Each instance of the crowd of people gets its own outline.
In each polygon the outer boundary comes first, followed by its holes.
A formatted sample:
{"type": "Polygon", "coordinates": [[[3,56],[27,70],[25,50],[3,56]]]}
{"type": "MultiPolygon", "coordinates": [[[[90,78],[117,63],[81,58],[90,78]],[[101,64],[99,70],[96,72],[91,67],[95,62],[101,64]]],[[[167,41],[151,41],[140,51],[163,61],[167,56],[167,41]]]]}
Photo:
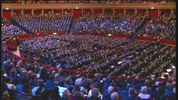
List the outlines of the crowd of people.
{"type": "Polygon", "coordinates": [[[52,36],[44,37],[37,39],[28,40],[24,42],[20,45],[21,50],[23,55],[27,55],[28,60],[24,61],[6,53],[3,53],[2,58],[2,72],[1,76],[2,92],[2,99],[5,100],[9,99],[11,100],[15,99],[22,100],[124,100],[128,99],[130,100],[151,99],[158,100],[162,99],[175,100],[176,92],[176,82],[172,79],[171,79],[174,67],[171,65],[175,65],[175,48],[162,45],[158,43],[146,43],[139,41],[130,41],[126,39],[120,39],[116,38],[86,35],[77,36],[73,35],[65,35],[61,36],[53,35],[52,36]],[[46,59],[42,60],[48,64],[52,63],[47,59],[54,58],[51,60],[57,63],[53,64],[54,68],[49,68],[45,65],[41,65],[34,60],[41,57],[47,57],[46,59]],[[81,74],[65,73],[63,71],[64,69],[83,70],[85,74],[81,74]],[[115,75],[128,77],[123,80],[117,78],[111,77],[115,75]],[[161,81],[156,80],[160,78],[163,78],[167,81],[161,81]],[[134,80],[128,78],[134,76],[135,76],[137,74],[134,80]],[[94,74],[94,77],[89,77],[88,74],[94,74]],[[166,70],[170,67],[169,71],[166,70]],[[153,78],[156,79],[155,81],[153,81],[153,78]],[[99,75],[103,73],[103,76],[99,75]]]}
{"type": "Polygon", "coordinates": [[[72,17],[70,16],[23,16],[25,17],[19,16],[21,17],[16,17],[14,18],[19,24],[27,29],[32,31],[33,33],[44,32],[67,32],[69,30],[72,19],[72,17]]]}
{"type": "Polygon", "coordinates": [[[17,35],[26,34],[24,31],[17,26],[13,25],[11,22],[4,19],[2,20],[1,29],[2,35],[2,39],[9,37],[13,35],[17,35]]]}
{"type": "MultiPolygon", "coordinates": [[[[175,47],[164,45],[157,42],[153,43],[131,39],[89,35],[63,34],[65,35],[52,34],[44,37],[35,37],[32,39],[22,41],[19,46],[21,54],[25,59],[20,59],[5,52],[5,49],[2,50],[2,66],[1,68],[2,72],[1,76],[2,98],[4,100],[138,100],[142,99],[163,100],[175,100],[176,94],[176,78],[175,74],[176,56],[176,51],[175,47]],[[43,65],[38,62],[40,62],[47,65],[43,65]]],[[[140,35],[159,38],[164,38],[175,40],[176,21],[175,18],[169,17],[161,17],[156,19],[150,20],[145,16],[136,16],[125,15],[121,16],[116,16],[84,17],[79,19],[76,24],[74,29],[74,33],[80,32],[97,33],[118,33],[122,34],[127,33],[134,33],[140,29],[140,35]],[[145,24],[143,28],[139,28],[144,23],[145,24]],[[143,22],[147,19],[146,23],[143,22]]],[[[42,16],[38,17],[32,16],[25,16],[23,17],[15,17],[15,19],[19,24],[35,33],[44,32],[67,32],[71,29],[72,17],[70,16],[42,16]]],[[[12,35],[27,34],[18,27],[2,19],[2,36],[6,37],[12,35]]],[[[4,46],[7,42],[2,41],[4,46]]]]}
{"type": "Polygon", "coordinates": [[[133,16],[127,15],[124,15],[120,16],[108,16],[92,17],[83,17],[78,20],[75,27],[74,32],[84,32],[95,33],[93,32],[102,33],[119,33],[123,34],[124,33],[129,33],[136,32],[136,31],[144,21],[148,17],[144,16],[133,16]]]}
{"type": "Polygon", "coordinates": [[[175,40],[176,38],[176,21],[175,17],[165,16],[161,16],[161,17],[147,21],[146,25],[143,27],[142,28],[140,32],[141,35],[149,37],[153,37],[161,39],[166,39],[175,40]]]}
{"type": "MultiPolygon", "coordinates": [[[[157,38],[162,39],[166,39],[175,40],[176,30],[176,21],[175,16],[163,16],[153,19],[149,19],[145,16],[141,15],[137,16],[125,15],[121,15],[123,16],[110,16],[86,17],[82,17],[78,19],[74,24],[72,17],[73,16],[42,16],[38,17],[33,16],[15,17],[16,22],[28,30],[29,30],[33,33],[44,32],[42,33],[49,32],[63,32],[68,33],[72,30],[72,33],[101,33],[113,33],[137,35],[137,34],[143,36],[157,38]]],[[[11,22],[7,22],[3,21],[1,28],[3,37],[7,37],[11,35],[27,34],[26,33],[28,32],[26,32],[22,29],[11,22]]]]}
{"type": "Polygon", "coordinates": [[[154,78],[160,78],[164,73],[168,69],[173,65],[175,65],[175,48],[162,45],[158,43],[144,43],[141,41],[130,41],[126,39],[106,37],[95,36],[89,35],[65,35],[59,36],[53,35],[38,39],[38,40],[34,39],[27,41],[23,42],[20,46],[20,51],[21,49],[22,54],[27,55],[25,54],[30,54],[29,56],[34,58],[39,59],[48,64],[55,66],[60,66],[64,68],[84,71],[84,73],[91,73],[89,74],[99,73],[105,75],[109,75],[126,77],[131,76],[139,76],[143,78],[150,77],[150,75],[155,75],[154,78]]]}

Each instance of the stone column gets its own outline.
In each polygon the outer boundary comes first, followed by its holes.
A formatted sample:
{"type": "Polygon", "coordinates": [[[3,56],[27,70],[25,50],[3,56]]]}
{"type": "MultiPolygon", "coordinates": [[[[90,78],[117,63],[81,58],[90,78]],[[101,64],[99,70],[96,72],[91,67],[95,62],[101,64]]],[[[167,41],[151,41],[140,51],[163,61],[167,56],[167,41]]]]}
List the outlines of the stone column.
{"type": "Polygon", "coordinates": [[[31,12],[32,16],[34,16],[34,10],[33,8],[31,12]]]}
{"type": "Polygon", "coordinates": [[[42,9],[41,15],[44,16],[44,9],[42,9]]]}
{"type": "Polygon", "coordinates": [[[124,14],[126,14],[126,9],[124,9],[124,14]]]}
{"type": "Polygon", "coordinates": [[[174,14],[174,9],[171,9],[170,14],[172,17],[174,14]]]}
{"type": "Polygon", "coordinates": [[[137,10],[139,9],[134,9],[135,13],[134,11],[134,14],[137,15],[137,10]]]}
{"type": "Polygon", "coordinates": [[[54,14],[54,10],[52,8],[51,12],[53,16],[54,14]]]}
{"type": "Polygon", "coordinates": [[[24,10],[22,8],[21,13],[21,15],[24,16],[24,10]]]}
{"type": "Polygon", "coordinates": [[[150,10],[146,9],[146,15],[149,16],[149,11],[150,10]]]}
{"type": "Polygon", "coordinates": [[[158,16],[162,15],[161,14],[161,9],[158,9],[158,16]]]}

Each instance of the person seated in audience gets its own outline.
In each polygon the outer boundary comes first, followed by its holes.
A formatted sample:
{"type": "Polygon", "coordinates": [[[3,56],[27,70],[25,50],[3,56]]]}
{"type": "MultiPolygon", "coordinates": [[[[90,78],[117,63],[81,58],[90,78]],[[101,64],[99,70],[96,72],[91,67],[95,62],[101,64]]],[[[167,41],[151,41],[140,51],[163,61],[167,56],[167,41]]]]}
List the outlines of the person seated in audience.
{"type": "Polygon", "coordinates": [[[111,100],[121,100],[118,93],[117,92],[113,92],[111,95],[111,100]]]}
{"type": "Polygon", "coordinates": [[[148,87],[147,86],[143,86],[142,88],[141,86],[141,91],[138,95],[138,97],[142,100],[150,100],[151,98],[151,97],[148,93],[148,87]]]}

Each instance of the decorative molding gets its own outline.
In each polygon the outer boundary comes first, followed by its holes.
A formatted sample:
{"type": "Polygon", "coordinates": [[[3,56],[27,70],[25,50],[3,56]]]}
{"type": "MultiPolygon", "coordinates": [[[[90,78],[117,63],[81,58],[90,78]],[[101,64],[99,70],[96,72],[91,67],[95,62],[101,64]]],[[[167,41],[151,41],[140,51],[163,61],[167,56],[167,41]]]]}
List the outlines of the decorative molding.
{"type": "Polygon", "coordinates": [[[151,9],[151,7],[154,7],[156,9],[176,9],[176,3],[122,3],[118,4],[102,4],[104,5],[98,4],[2,4],[2,9],[8,8],[13,9],[76,9],[77,6],[80,9],[86,9],[101,8],[105,9],[108,8],[113,9],[117,8],[122,9],[120,8],[125,9],[151,9]]]}

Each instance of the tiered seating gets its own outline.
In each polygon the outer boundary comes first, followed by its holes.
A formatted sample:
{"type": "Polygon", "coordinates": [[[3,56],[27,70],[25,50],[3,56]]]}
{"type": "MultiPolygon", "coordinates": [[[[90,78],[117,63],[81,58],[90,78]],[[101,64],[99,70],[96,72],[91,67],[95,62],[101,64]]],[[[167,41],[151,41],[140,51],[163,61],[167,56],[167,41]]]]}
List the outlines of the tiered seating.
{"type": "Polygon", "coordinates": [[[145,26],[141,29],[140,34],[142,34],[144,36],[157,38],[162,39],[166,39],[175,40],[176,38],[175,39],[176,35],[176,21],[174,17],[169,17],[163,16],[161,17],[156,19],[150,20],[147,22],[145,26]]]}
{"type": "MultiPolygon", "coordinates": [[[[166,100],[175,100],[176,94],[175,70],[176,56],[175,47],[171,47],[166,45],[160,44],[159,42],[153,43],[145,42],[132,39],[108,37],[104,36],[86,35],[67,34],[61,35],[55,34],[43,37],[36,37],[32,39],[22,41],[19,47],[20,47],[21,55],[26,58],[22,60],[5,52],[5,48],[3,48],[2,57],[1,77],[2,97],[3,100],[137,100],[141,99],[166,100]]],[[[102,33],[131,33],[136,31],[146,17],[147,16],[125,16],[111,17],[105,16],[107,17],[91,17],[79,19],[74,30],[75,32],[102,33]]],[[[68,32],[71,21],[71,17],[67,16],[45,16],[41,17],[16,17],[15,19],[19,24],[35,33],[42,32],[68,32]]],[[[175,19],[170,17],[162,17],[148,22],[140,31],[141,35],[152,37],[161,38],[175,39],[175,19]]],[[[2,31],[2,36],[9,36],[13,34],[19,35],[20,34],[26,34],[17,27],[3,20],[2,31]]],[[[3,40],[3,45],[7,45],[6,44],[3,40]]]]}
{"type": "Polygon", "coordinates": [[[21,25],[27,29],[32,31],[33,33],[44,32],[67,32],[69,30],[69,26],[71,23],[72,17],[70,16],[51,16],[33,17],[26,16],[24,17],[15,17],[15,20],[21,25]]]}
{"type": "Polygon", "coordinates": [[[25,32],[18,27],[12,24],[11,22],[3,20],[1,28],[2,34],[3,39],[4,38],[9,37],[13,35],[18,35],[25,34],[25,32]]]}
{"type": "Polygon", "coordinates": [[[106,16],[96,17],[88,17],[80,18],[76,25],[75,30],[75,32],[86,32],[95,33],[93,32],[102,33],[131,33],[136,31],[137,29],[143,22],[146,18],[146,16],[135,16],[125,15],[121,15],[123,16],[119,16],[111,17],[113,16],[104,17],[106,16]]]}
{"type": "Polygon", "coordinates": [[[34,39],[24,42],[20,47],[24,55],[29,54],[30,57],[33,57],[38,59],[42,59],[42,62],[56,66],[60,65],[61,67],[69,69],[77,69],[85,72],[86,73],[99,73],[105,75],[111,74],[115,76],[121,76],[125,77],[130,76],[139,76],[143,78],[148,77],[153,74],[157,74],[156,78],[161,77],[164,72],[173,64],[175,65],[175,47],[168,47],[160,44],[154,43],[144,43],[141,41],[135,41],[129,42],[129,40],[117,38],[102,37],[98,36],[84,35],[76,36],[78,35],[65,35],[63,36],[53,36],[42,38],[38,40],[34,39]]]}
{"type": "MultiPolygon", "coordinates": [[[[1,83],[2,87],[2,100],[8,99],[13,100],[11,99],[16,99],[20,100],[21,99],[26,100],[42,99],[63,100],[67,98],[69,100],[77,99],[78,100],[106,100],[110,99],[113,100],[113,98],[119,98],[116,100],[135,99],[143,99],[142,94],[147,95],[147,99],[151,98],[159,100],[160,99],[170,99],[175,100],[176,94],[176,82],[171,82],[169,76],[168,76],[171,72],[164,77],[170,80],[165,81],[167,82],[161,81],[150,81],[153,76],[144,80],[138,80],[140,79],[134,80],[126,79],[123,81],[116,79],[112,79],[110,75],[106,75],[102,77],[98,76],[100,75],[96,73],[94,78],[88,78],[87,74],[83,75],[72,75],[72,73],[66,73],[64,74],[60,66],[54,69],[51,69],[37,63],[33,60],[29,61],[22,62],[24,61],[18,59],[11,55],[3,53],[2,58],[2,74],[1,79],[2,79],[1,83]]],[[[143,55],[144,58],[148,53],[152,53],[152,50],[161,48],[159,53],[157,50],[154,56],[159,56],[160,58],[152,59],[159,64],[159,59],[161,60],[158,72],[162,72],[167,63],[171,63],[169,59],[174,58],[175,52],[171,55],[174,49],[168,50],[169,48],[165,46],[153,44],[149,43],[145,45],[140,44],[132,46],[136,43],[132,43],[128,46],[122,46],[126,51],[129,50],[127,59],[133,64],[132,60],[135,60],[140,57],[137,55],[143,55]],[[131,59],[130,61],[133,46],[137,48],[135,51],[136,59],[131,59]],[[138,52],[143,50],[141,48],[147,48],[142,52],[138,52]],[[164,56],[164,51],[165,51],[168,56],[164,56]],[[128,47],[131,46],[131,48],[128,47]]],[[[127,41],[123,40],[117,41],[121,44],[123,44],[127,41]]],[[[153,68],[154,62],[147,68],[153,68]]],[[[95,47],[94,49],[98,51],[99,48],[95,47]]],[[[127,62],[122,61],[121,65],[127,62]]],[[[93,68],[100,68],[93,65],[93,68]]],[[[111,67],[112,70],[115,70],[115,67],[111,67]]],[[[48,37],[54,39],[55,37],[51,36],[53,37],[48,37]]],[[[62,40],[66,41],[66,37],[62,40]]],[[[152,58],[148,54],[148,58],[152,58]]],[[[111,59],[115,59],[114,55],[111,59]]],[[[122,66],[120,66],[114,66],[118,68],[122,66]]],[[[156,74],[155,72],[155,77],[157,77],[156,74]]],[[[72,67],[75,68],[75,66],[72,67]]],[[[116,72],[119,70],[115,71],[116,72]]]]}

